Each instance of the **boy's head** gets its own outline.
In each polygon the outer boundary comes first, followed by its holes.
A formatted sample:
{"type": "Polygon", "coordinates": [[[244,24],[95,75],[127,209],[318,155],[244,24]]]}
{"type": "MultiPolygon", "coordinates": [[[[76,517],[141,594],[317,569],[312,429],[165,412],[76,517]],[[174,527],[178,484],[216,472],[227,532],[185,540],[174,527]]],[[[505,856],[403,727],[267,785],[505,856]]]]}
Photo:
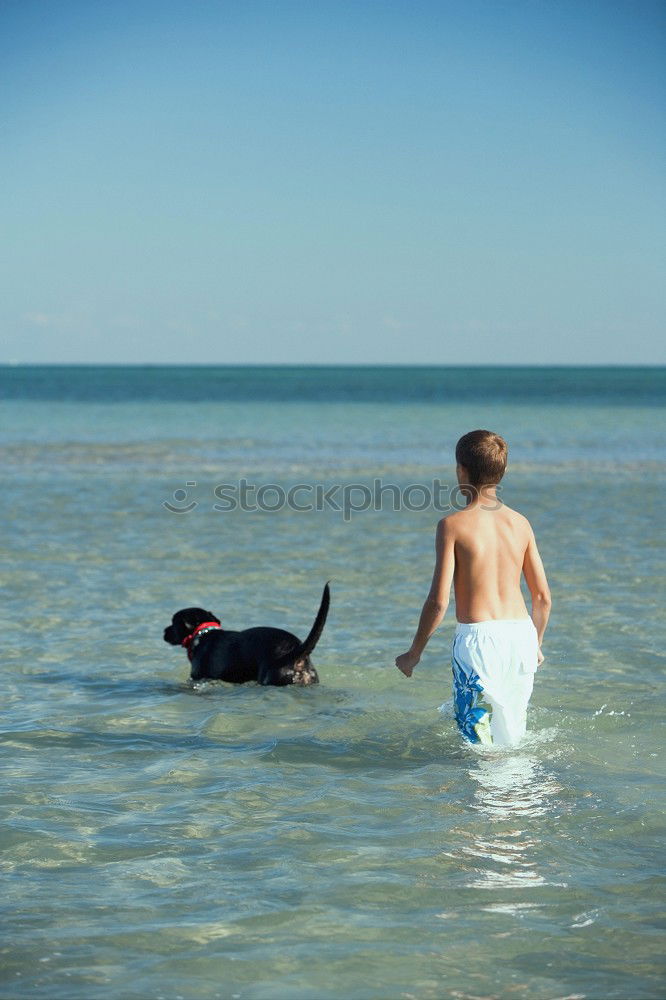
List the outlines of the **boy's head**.
{"type": "Polygon", "coordinates": [[[503,438],[496,434],[487,430],[474,430],[461,437],[457,443],[455,452],[457,465],[465,469],[465,482],[477,489],[487,485],[495,485],[500,482],[506,469],[508,452],[508,447],[503,438]]]}

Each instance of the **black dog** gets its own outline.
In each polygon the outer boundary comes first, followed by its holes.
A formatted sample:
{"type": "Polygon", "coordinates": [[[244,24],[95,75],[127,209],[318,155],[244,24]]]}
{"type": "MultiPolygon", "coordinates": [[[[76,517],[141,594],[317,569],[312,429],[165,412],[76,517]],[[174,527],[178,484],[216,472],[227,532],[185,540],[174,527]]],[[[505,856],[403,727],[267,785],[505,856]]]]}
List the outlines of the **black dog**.
{"type": "Polygon", "coordinates": [[[218,618],[202,608],[189,608],[178,611],[172,618],[172,625],[164,630],[164,640],[173,645],[181,645],[186,648],[191,666],[191,680],[217,679],[233,683],[257,681],[262,685],[318,684],[318,676],[309,658],[321,634],[327,617],[330,599],[328,582],[324,589],[319,609],[311,631],[303,643],[294,635],[280,629],[268,627],[257,627],[239,631],[228,631],[222,627],[218,618]]]}

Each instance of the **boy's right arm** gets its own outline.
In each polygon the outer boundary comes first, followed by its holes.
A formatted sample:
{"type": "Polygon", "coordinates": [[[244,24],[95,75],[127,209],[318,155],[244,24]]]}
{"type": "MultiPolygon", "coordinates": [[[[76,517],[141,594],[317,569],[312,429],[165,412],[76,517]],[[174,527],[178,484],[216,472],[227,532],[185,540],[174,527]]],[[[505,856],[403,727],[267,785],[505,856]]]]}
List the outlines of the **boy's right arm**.
{"type": "Polygon", "coordinates": [[[396,658],[396,665],[407,677],[411,676],[430,637],[445,615],[448,605],[455,564],[455,537],[449,519],[445,518],[438,523],[435,543],[436,561],[430,590],[423,607],[415,636],[409,650],[396,658]]]}
{"type": "Polygon", "coordinates": [[[531,616],[537,631],[539,647],[538,664],[542,663],[544,658],[541,649],[543,638],[548,621],[552,604],[550,591],[542,561],[538,550],[534,534],[530,526],[529,532],[530,536],[523,563],[523,574],[532,599],[532,612],[531,616]]]}

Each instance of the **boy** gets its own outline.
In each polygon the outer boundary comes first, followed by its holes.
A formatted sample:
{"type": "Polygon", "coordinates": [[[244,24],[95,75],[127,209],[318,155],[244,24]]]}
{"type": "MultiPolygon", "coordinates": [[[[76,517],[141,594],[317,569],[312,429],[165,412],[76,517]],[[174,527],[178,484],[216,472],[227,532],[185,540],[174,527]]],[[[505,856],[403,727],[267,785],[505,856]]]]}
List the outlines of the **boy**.
{"type": "Polygon", "coordinates": [[[500,502],[495,493],[506,469],[508,448],[501,436],[485,430],[475,430],[463,436],[456,445],[457,477],[468,506],[443,518],[437,526],[435,571],[410,650],[396,658],[396,666],[410,678],[429,639],[446,614],[452,581],[455,593],[457,625],[452,656],[455,717],[461,732],[472,742],[509,746],[517,744],[525,734],[527,706],[532,692],[535,670],[544,661],[541,646],[551,607],[550,592],[532,528],[525,517],[500,502]],[[531,595],[532,613],[530,618],[520,589],[521,571],[531,595]],[[479,696],[489,703],[491,711],[478,705],[479,696]]]}

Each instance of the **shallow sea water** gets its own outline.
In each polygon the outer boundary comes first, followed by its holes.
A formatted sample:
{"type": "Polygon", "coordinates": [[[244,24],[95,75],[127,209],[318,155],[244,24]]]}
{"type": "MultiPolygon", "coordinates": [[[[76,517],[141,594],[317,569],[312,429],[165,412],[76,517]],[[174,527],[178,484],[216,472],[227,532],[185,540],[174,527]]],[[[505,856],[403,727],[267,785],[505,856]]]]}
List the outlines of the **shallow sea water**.
{"type": "Polygon", "coordinates": [[[664,660],[663,539],[666,475],[663,446],[663,371],[653,374],[645,400],[612,386],[617,398],[520,397],[521,373],[500,372],[481,404],[465,397],[387,400],[374,384],[366,395],[329,393],[326,371],[300,372],[313,397],[276,404],[264,384],[242,393],[233,377],[198,402],[155,390],[160,371],[128,375],[133,390],[107,403],[109,372],[60,371],[50,397],[48,376],[0,372],[8,389],[0,409],[6,529],[2,543],[4,666],[1,997],[10,998],[420,998],[656,998],[664,996],[663,739],[664,660]],[[503,497],[531,517],[556,602],[523,745],[512,751],[478,750],[459,739],[451,713],[449,647],[454,623],[450,612],[410,682],[395,670],[392,659],[409,645],[431,574],[436,510],[309,511],[215,511],[218,484],[356,483],[453,484],[452,448],[461,432],[487,425],[508,437],[512,452],[503,497]],[[326,580],[331,579],[332,611],[314,657],[322,682],[312,689],[279,689],[187,682],[186,654],[162,643],[162,630],[178,607],[201,603],[231,628],[270,623],[306,635],[326,580]]]}

